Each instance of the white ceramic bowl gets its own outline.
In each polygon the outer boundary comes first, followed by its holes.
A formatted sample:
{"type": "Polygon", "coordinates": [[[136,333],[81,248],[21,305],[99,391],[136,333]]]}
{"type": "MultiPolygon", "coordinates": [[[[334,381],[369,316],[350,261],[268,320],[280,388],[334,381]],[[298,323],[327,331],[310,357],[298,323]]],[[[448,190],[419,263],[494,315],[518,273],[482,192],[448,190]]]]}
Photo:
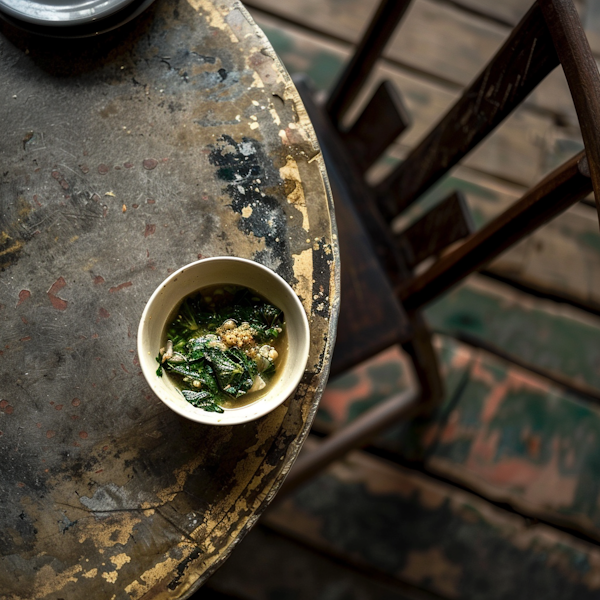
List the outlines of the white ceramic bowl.
{"type": "Polygon", "coordinates": [[[301,379],[307,364],[310,344],[309,324],[302,304],[293,290],[281,277],[266,267],[246,259],[230,257],[214,257],[200,260],[185,266],[172,274],[155,290],[144,309],[138,329],[138,354],[144,376],[155,394],[170,408],[182,416],[197,422],[214,425],[234,425],[254,420],[266,414],[281,404],[293,394],[301,379]],[[255,402],[239,408],[225,410],[224,414],[208,412],[189,404],[167,376],[160,377],[156,375],[157,365],[156,358],[159,352],[163,332],[174,309],[185,297],[202,288],[220,284],[230,284],[244,286],[254,290],[283,311],[286,325],[289,348],[283,371],[267,394],[255,402]]]}

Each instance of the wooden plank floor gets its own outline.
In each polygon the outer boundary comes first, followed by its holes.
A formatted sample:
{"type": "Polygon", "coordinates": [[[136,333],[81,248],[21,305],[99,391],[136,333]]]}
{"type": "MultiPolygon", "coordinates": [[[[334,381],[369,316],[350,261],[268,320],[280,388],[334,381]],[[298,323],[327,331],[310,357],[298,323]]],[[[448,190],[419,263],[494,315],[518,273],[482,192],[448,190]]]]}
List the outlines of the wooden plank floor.
{"type": "MultiPolygon", "coordinates": [[[[426,316],[433,329],[446,385],[446,401],[432,420],[415,420],[394,426],[367,449],[349,455],[278,506],[273,507],[198,598],[218,593],[242,600],[364,600],[409,600],[451,598],[475,600],[600,599],[600,328],[600,232],[595,207],[581,202],[429,307],[426,316]]],[[[402,92],[413,120],[412,127],[368,174],[374,182],[406,155],[458,96],[530,6],[527,0],[415,0],[367,86],[371,89],[381,78],[391,79],[402,92]]],[[[416,205],[398,227],[405,225],[456,188],[462,190],[479,228],[518,198],[524,189],[582,148],[581,136],[564,76],[558,68],[491,137],[416,205]]],[[[248,0],[247,5],[291,73],[306,73],[319,90],[330,89],[375,7],[378,0],[248,0]]],[[[312,444],[392,394],[415,385],[406,357],[393,348],[328,385],[315,424],[312,444]]],[[[600,4],[595,0],[576,1],[594,55],[600,60],[600,4]]]]}

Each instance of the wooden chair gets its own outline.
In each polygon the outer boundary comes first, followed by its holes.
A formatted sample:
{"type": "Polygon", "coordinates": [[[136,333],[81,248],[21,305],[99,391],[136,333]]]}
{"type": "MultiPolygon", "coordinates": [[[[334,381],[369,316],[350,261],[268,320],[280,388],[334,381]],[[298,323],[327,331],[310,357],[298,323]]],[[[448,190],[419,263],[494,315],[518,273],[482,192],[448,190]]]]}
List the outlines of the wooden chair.
{"type": "Polygon", "coordinates": [[[354,54],[325,104],[317,104],[305,79],[295,81],[318,136],[332,186],[342,262],[341,310],[331,372],[334,376],[399,343],[412,359],[420,390],[392,397],[322,441],[318,449],[299,458],[280,491],[281,497],[351,449],[362,445],[399,419],[434,408],[443,397],[443,386],[429,331],[420,311],[425,305],[594,190],[600,213],[600,76],[572,0],[537,0],[512,32],[507,41],[449,111],[391,174],[374,187],[368,184],[364,174],[408,125],[408,117],[398,93],[389,82],[382,82],[351,127],[343,128],[341,120],[355,101],[375,63],[409,5],[411,0],[383,0],[354,54]],[[558,168],[522,196],[517,202],[475,234],[466,204],[457,192],[451,195],[400,234],[392,232],[391,223],[498,126],[559,63],[563,67],[581,127],[585,150],[558,168]],[[427,258],[434,262],[418,275],[414,269],[427,258]]]}

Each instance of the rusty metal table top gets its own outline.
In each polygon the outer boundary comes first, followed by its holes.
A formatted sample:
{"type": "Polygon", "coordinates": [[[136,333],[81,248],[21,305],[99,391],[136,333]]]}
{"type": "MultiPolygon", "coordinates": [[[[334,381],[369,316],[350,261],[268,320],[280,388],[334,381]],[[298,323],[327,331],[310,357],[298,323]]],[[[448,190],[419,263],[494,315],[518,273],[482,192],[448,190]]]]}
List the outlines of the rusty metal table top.
{"type": "Polygon", "coordinates": [[[221,563],[273,497],[305,438],[326,380],[338,310],[339,264],[331,200],[314,133],[290,79],[264,36],[241,5],[233,0],[159,0],[139,18],[113,32],[94,39],[63,41],[36,38],[0,24],[0,101],[3,133],[0,142],[0,594],[7,598],[90,599],[185,598],[221,563]],[[141,312],[152,291],[172,271],[202,256],[239,255],[268,265],[291,283],[307,310],[311,326],[311,352],[307,370],[294,398],[255,423],[216,429],[189,422],[167,409],[148,389],[136,358],[136,332],[141,312]]]}

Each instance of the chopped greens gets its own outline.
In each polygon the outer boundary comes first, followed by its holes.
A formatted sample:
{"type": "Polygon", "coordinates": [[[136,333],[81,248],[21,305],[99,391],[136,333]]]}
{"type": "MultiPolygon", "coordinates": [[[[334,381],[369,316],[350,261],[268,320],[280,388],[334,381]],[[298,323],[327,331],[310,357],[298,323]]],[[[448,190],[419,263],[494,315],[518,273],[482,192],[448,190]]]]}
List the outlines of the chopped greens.
{"type": "Polygon", "coordinates": [[[224,413],[222,405],[245,395],[263,389],[276,372],[276,364],[279,354],[272,344],[284,333],[284,315],[280,309],[261,298],[253,291],[245,287],[228,285],[204,289],[183,301],[167,331],[167,342],[157,358],[158,364],[157,375],[162,376],[164,370],[174,378],[184,398],[194,406],[210,412],[224,413]]]}

